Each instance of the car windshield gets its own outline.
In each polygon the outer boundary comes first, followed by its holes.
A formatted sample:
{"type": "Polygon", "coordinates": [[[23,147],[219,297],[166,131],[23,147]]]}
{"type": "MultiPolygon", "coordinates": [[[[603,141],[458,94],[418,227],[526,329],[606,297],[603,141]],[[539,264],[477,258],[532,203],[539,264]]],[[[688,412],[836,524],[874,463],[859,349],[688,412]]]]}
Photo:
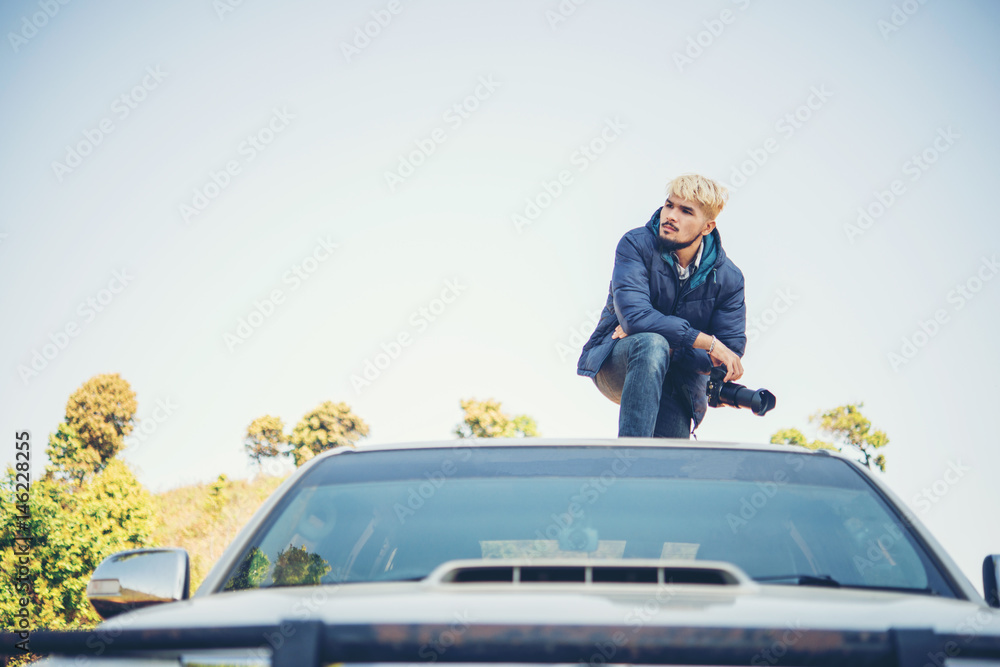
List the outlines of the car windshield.
{"type": "Polygon", "coordinates": [[[728,561],[762,582],[886,588],[955,596],[903,519],[859,472],[840,459],[819,455],[730,449],[578,446],[470,447],[458,445],[453,448],[348,452],[327,458],[307,472],[263,521],[222,586],[225,591],[263,587],[421,579],[445,561],[457,559],[560,558],[603,559],[688,559],[728,561]]]}

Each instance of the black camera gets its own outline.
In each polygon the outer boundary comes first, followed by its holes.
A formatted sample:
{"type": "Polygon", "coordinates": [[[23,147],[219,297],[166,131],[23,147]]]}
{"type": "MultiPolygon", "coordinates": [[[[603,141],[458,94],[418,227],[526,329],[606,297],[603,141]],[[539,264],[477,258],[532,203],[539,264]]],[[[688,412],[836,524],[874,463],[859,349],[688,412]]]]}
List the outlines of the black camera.
{"type": "Polygon", "coordinates": [[[762,416],[776,406],[776,397],[766,389],[753,390],[734,382],[723,382],[728,371],[726,365],[721,365],[712,369],[707,387],[708,403],[710,407],[718,407],[722,405],[750,409],[758,416],[762,416]]]}

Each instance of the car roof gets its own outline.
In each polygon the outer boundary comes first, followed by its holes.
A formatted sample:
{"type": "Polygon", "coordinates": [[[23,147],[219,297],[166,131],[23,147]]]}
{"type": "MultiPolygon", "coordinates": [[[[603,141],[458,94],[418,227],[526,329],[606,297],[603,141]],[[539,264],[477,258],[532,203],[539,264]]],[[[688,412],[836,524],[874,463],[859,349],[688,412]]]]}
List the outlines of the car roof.
{"type": "Polygon", "coordinates": [[[469,447],[637,447],[690,449],[694,448],[781,452],[809,456],[832,456],[849,461],[853,460],[834,451],[821,449],[813,450],[801,446],[764,443],[743,443],[662,438],[551,438],[522,437],[518,438],[471,438],[390,443],[364,443],[352,448],[340,447],[323,452],[318,458],[350,452],[354,453],[382,451],[431,449],[451,449],[469,447]]]}

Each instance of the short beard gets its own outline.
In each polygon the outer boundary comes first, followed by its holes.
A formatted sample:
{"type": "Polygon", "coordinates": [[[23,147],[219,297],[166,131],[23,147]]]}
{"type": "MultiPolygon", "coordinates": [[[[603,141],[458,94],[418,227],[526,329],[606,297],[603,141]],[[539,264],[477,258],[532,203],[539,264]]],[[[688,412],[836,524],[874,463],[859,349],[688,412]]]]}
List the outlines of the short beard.
{"type": "Polygon", "coordinates": [[[665,251],[674,252],[678,250],[686,248],[694,244],[700,237],[696,236],[687,242],[680,242],[670,241],[658,236],[657,238],[660,248],[665,251]]]}

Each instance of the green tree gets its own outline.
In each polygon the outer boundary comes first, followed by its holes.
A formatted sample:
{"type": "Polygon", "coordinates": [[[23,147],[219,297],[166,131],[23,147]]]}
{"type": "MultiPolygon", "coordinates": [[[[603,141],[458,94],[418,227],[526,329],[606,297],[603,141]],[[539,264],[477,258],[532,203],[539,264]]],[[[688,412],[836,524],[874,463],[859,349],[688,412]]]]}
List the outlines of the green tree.
{"type": "Polygon", "coordinates": [[[241,562],[237,570],[224,586],[224,590],[242,590],[259,587],[266,577],[270,564],[269,557],[254,545],[241,562]]]}
{"type": "Polygon", "coordinates": [[[15,497],[15,479],[12,469],[0,485],[0,531],[3,550],[1,555],[3,584],[0,588],[0,617],[9,619],[18,607],[20,597],[28,597],[32,624],[36,628],[60,628],[93,625],[100,619],[86,598],[85,591],[92,572],[103,559],[118,551],[145,546],[153,528],[152,499],[123,461],[114,459],[80,486],[55,478],[32,481],[27,509],[11,502],[15,497]],[[16,577],[20,546],[27,542],[19,537],[28,537],[31,545],[27,567],[31,590],[25,590],[19,586],[16,577]]]}
{"type": "Polygon", "coordinates": [[[231,484],[225,474],[220,474],[215,481],[211,484],[203,506],[204,513],[211,522],[218,519],[230,498],[230,490],[231,484]]]}
{"type": "Polygon", "coordinates": [[[137,408],[136,395],[128,382],[117,373],[93,376],[70,396],[66,406],[65,420],[50,438],[47,453],[49,459],[61,474],[80,483],[90,474],[99,472],[123,449],[125,436],[132,432],[135,423],[135,413],[137,408]]]}
{"type": "Polygon", "coordinates": [[[102,462],[98,451],[88,446],[69,423],[61,422],[55,433],[50,434],[46,451],[47,456],[52,466],[46,470],[49,476],[56,474],[63,478],[70,479],[78,485],[82,484],[85,478],[101,468],[102,462]]]}
{"type": "Polygon", "coordinates": [[[297,424],[290,435],[289,440],[296,466],[300,466],[321,452],[338,447],[354,447],[358,441],[369,434],[369,427],[361,418],[354,414],[346,403],[336,403],[326,401],[304,416],[297,424]]]}
{"type": "Polygon", "coordinates": [[[885,432],[873,429],[871,422],[860,412],[864,404],[860,402],[856,404],[849,404],[810,416],[809,421],[818,424],[819,432],[832,438],[833,443],[816,440],[808,445],[804,435],[796,429],[783,429],[771,436],[771,443],[797,445],[814,449],[821,448],[842,451],[843,447],[849,447],[859,453],[861,462],[870,468],[876,467],[885,473],[886,467],[886,460],[884,455],[877,450],[889,444],[889,439],[885,432]]]}
{"type": "Polygon", "coordinates": [[[510,417],[501,410],[501,403],[493,399],[488,399],[481,401],[474,399],[460,400],[460,406],[464,412],[463,422],[455,428],[454,434],[461,438],[527,437],[538,436],[537,424],[534,419],[524,414],[510,417]]]}
{"type": "Polygon", "coordinates": [[[263,459],[279,457],[285,453],[284,448],[288,441],[288,437],[284,432],[284,424],[282,418],[269,415],[265,415],[252,421],[247,430],[244,445],[249,457],[258,464],[260,470],[263,466],[263,459]]]}
{"type": "Polygon", "coordinates": [[[277,556],[273,576],[274,586],[319,585],[321,578],[331,570],[330,564],[318,554],[308,552],[304,546],[300,548],[290,545],[287,549],[280,551],[277,556]]]}
{"type": "Polygon", "coordinates": [[[115,373],[92,377],[68,398],[65,419],[49,437],[47,451],[50,464],[44,477],[32,479],[29,492],[17,489],[15,470],[9,469],[0,483],[0,617],[14,612],[21,598],[27,598],[33,627],[65,628],[93,624],[100,620],[84,594],[94,568],[111,553],[147,545],[154,523],[151,498],[125,463],[115,458],[135,423],[136,397],[128,382],[115,373]],[[27,567],[26,579],[32,583],[29,590],[20,585],[18,574],[22,574],[27,567]],[[31,545],[26,566],[20,559],[26,544],[31,545]],[[27,503],[19,500],[26,493],[27,503]]]}

